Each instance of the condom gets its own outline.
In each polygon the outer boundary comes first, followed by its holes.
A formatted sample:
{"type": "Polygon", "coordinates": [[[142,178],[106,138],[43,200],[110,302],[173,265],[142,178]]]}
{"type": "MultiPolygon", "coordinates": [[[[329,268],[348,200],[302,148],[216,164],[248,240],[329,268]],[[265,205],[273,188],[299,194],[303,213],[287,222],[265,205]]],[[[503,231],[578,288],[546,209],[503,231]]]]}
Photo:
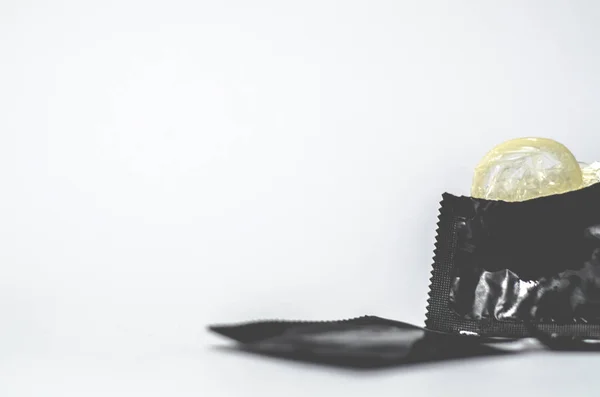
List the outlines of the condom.
{"type": "MultiPolygon", "coordinates": [[[[576,190],[585,186],[581,166],[569,149],[560,143],[546,138],[520,138],[505,142],[495,147],[485,155],[475,169],[471,192],[473,197],[495,200],[512,201],[521,201],[576,190]]],[[[586,173],[586,182],[590,184],[599,181],[593,171],[586,173]]]]}

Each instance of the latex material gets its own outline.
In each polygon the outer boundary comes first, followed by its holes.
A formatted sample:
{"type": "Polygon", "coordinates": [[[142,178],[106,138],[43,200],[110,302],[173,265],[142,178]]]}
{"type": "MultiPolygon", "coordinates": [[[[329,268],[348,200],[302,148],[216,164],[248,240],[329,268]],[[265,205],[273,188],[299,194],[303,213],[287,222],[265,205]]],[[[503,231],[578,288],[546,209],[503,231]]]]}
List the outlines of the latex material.
{"type": "Polygon", "coordinates": [[[237,325],[211,326],[209,330],[243,343],[241,350],[258,354],[296,360],[354,368],[377,368],[398,365],[402,365],[486,355],[509,354],[509,352],[482,344],[482,339],[469,336],[447,334],[428,330],[408,324],[372,316],[342,321],[322,322],[259,322],[237,325]]]}
{"type": "Polygon", "coordinates": [[[442,204],[428,311],[427,327],[446,332],[472,332],[480,335],[521,337],[530,335],[530,331],[524,324],[535,324],[541,332],[566,336],[587,337],[600,337],[600,183],[568,193],[520,202],[506,202],[445,195],[442,204]]]}
{"type": "Polygon", "coordinates": [[[473,197],[507,201],[522,201],[534,198],[567,192],[578,189],[584,186],[581,168],[574,156],[565,146],[553,140],[544,138],[519,138],[502,143],[488,152],[476,167],[473,180],[471,193],[473,197]]]}
{"type": "Polygon", "coordinates": [[[580,163],[582,174],[582,178],[583,186],[586,187],[596,183],[600,182],[600,162],[594,162],[590,164],[580,163]]]}

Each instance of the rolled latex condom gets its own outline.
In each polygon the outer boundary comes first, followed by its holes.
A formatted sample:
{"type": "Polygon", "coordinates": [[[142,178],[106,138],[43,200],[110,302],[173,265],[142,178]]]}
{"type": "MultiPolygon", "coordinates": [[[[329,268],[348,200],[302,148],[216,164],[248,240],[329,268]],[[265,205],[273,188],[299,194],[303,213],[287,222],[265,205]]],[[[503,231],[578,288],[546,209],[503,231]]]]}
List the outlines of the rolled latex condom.
{"type": "Polygon", "coordinates": [[[485,155],[475,169],[471,193],[473,197],[495,200],[512,201],[521,201],[575,190],[598,182],[600,173],[600,162],[589,165],[578,163],[575,157],[568,148],[556,141],[545,138],[520,138],[505,142],[495,147],[485,155]]]}

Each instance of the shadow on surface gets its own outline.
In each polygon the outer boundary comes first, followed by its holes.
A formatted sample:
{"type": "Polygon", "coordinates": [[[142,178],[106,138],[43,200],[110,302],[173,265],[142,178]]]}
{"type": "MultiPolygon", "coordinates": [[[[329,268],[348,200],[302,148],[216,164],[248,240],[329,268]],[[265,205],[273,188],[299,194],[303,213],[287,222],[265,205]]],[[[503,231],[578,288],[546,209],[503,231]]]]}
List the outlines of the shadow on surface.
{"type": "Polygon", "coordinates": [[[225,350],[247,353],[260,356],[335,367],[366,370],[405,366],[426,363],[446,362],[494,356],[506,356],[517,352],[488,345],[482,338],[437,332],[405,323],[373,316],[364,316],[359,318],[341,321],[327,322],[258,322],[234,325],[217,325],[209,326],[210,331],[238,342],[236,346],[225,350]]]}
{"type": "Polygon", "coordinates": [[[215,346],[211,348],[222,353],[239,354],[304,364],[351,370],[365,371],[382,370],[393,368],[419,367],[438,364],[448,364],[467,361],[476,361],[490,357],[512,356],[518,352],[498,350],[492,347],[481,345],[476,349],[469,349],[465,351],[448,352],[437,355],[424,355],[420,357],[413,356],[403,359],[349,356],[320,355],[309,352],[269,352],[243,345],[232,346],[215,346]]]}

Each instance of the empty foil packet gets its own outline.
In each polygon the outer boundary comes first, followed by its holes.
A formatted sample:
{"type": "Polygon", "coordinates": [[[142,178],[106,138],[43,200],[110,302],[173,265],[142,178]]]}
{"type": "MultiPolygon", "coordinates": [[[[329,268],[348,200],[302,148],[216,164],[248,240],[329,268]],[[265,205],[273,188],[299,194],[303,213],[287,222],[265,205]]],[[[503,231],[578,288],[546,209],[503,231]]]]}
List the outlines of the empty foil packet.
{"type": "Polygon", "coordinates": [[[592,338],[600,338],[600,183],[583,189],[521,202],[507,202],[455,196],[446,193],[441,203],[440,217],[432,275],[426,325],[429,329],[455,333],[466,332],[484,336],[520,337],[535,336],[544,341],[565,343],[570,337],[582,341],[592,338]]]}
{"type": "Polygon", "coordinates": [[[257,322],[238,325],[209,326],[211,331],[239,342],[238,348],[243,351],[268,356],[359,369],[378,368],[427,362],[506,354],[511,352],[483,343],[481,338],[433,331],[405,323],[372,316],[366,316],[349,320],[325,322],[300,322],[278,321],[257,322]]]}

